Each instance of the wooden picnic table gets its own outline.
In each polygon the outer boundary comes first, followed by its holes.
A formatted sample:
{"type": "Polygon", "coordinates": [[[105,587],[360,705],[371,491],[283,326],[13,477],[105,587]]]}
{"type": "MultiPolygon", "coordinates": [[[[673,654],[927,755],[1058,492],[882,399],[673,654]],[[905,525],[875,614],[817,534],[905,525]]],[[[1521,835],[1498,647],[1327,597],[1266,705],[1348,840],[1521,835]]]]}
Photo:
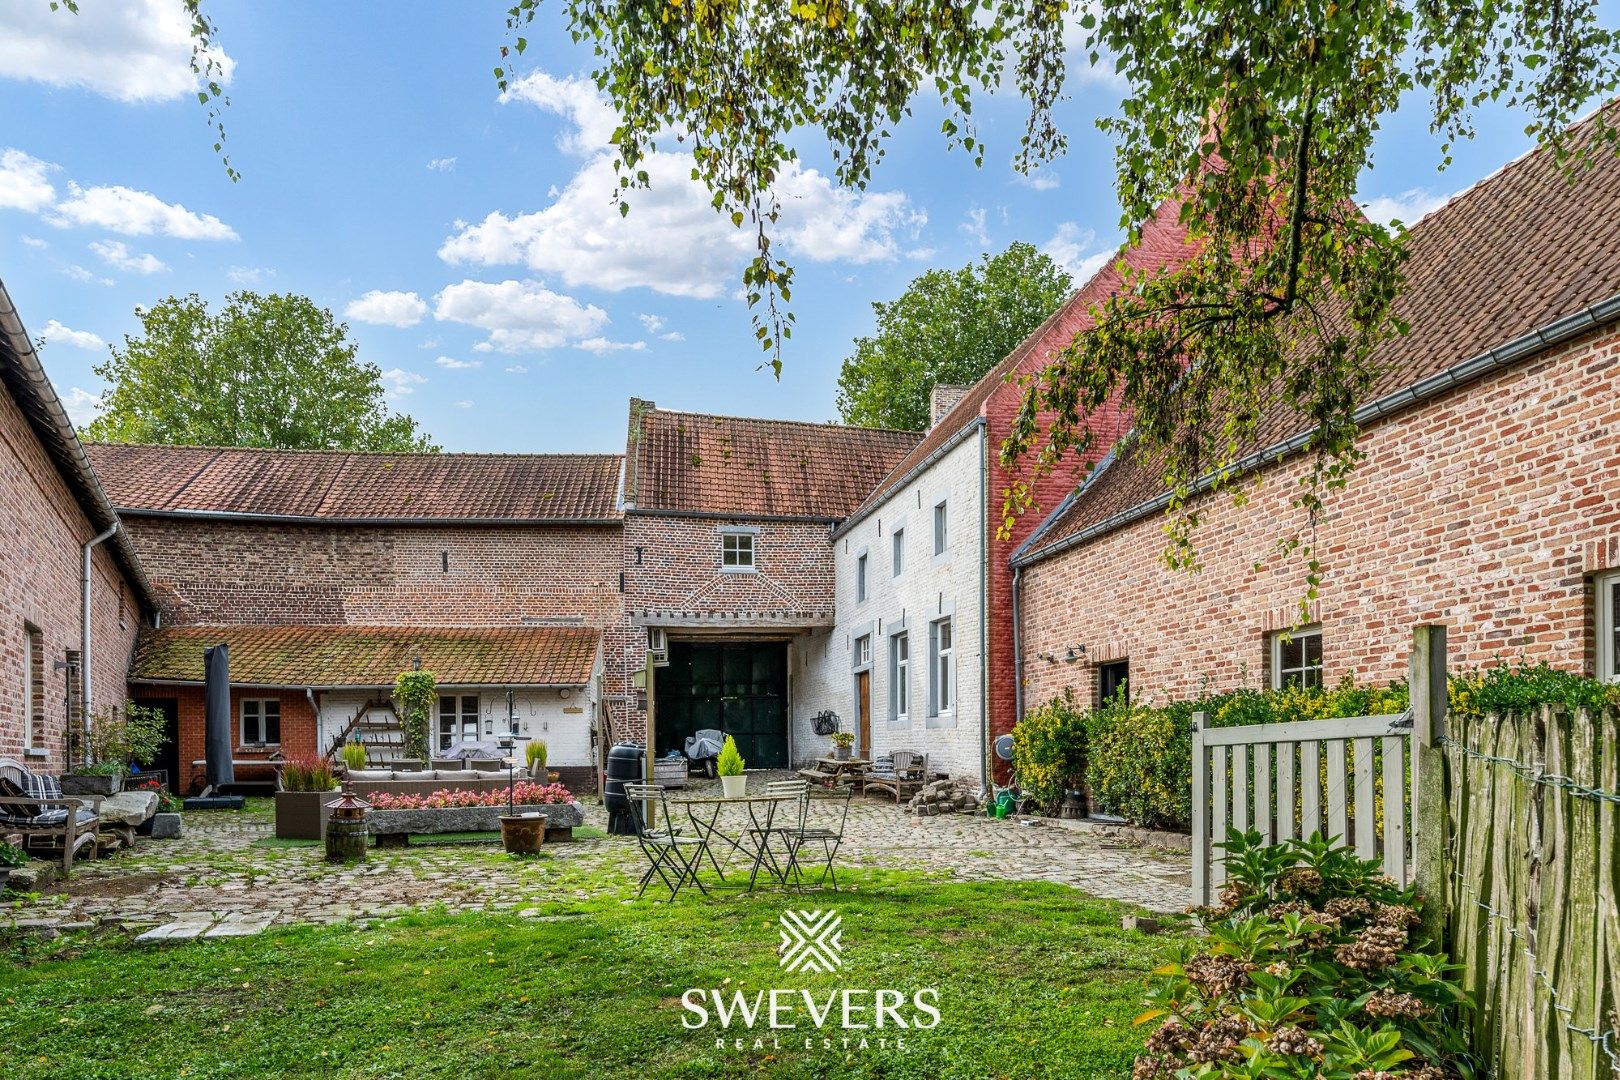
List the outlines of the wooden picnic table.
{"type": "MultiPolygon", "coordinates": [[[[685,807],[694,828],[704,841],[704,853],[720,878],[723,886],[753,889],[762,869],[782,885],[787,886],[787,864],[778,864],[775,852],[771,850],[770,839],[779,831],[775,825],[776,811],[783,802],[798,802],[800,795],[778,794],[752,794],[739,797],[707,796],[668,800],[671,807],[685,807]],[[719,829],[719,817],[727,806],[741,806],[747,808],[750,826],[735,838],[719,829]],[[738,852],[751,863],[747,886],[725,884],[724,866],[738,852]],[[729,848],[723,861],[715,858],[716,841],[722,842],[729,848]]],[[[783,854],[791,859],[791,849],[783,854]]]]}
{"type": "Polygon", "coordinates": [[[866,770],[873,762],[863,758],[841,758],[826,756],[815,759],[811,767],[797,771],[797,775],[826,787],[835,787],[847,780],[859,791],[863,788],[866,770]]]}

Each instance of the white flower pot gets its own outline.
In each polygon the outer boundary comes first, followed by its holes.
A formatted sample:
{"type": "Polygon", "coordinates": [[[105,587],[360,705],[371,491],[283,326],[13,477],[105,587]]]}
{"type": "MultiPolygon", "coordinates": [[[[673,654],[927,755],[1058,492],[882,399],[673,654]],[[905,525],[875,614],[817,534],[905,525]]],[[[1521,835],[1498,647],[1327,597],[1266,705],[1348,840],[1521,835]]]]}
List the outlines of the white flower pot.
{"type": "Polygon", "coordinates": [[[720,777],[723,798],[742,798],[746,793],[746,775],[736,775],[734,776],[724,776],[720,777]]]}

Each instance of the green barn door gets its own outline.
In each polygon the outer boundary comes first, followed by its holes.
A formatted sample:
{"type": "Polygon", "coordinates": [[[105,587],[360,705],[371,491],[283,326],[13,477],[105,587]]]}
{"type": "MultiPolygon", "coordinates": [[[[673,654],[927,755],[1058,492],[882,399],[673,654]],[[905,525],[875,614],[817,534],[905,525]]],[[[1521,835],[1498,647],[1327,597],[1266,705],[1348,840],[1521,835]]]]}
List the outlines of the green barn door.
{"type": "Polygon", "coordinates": [[[669,666],[657,671],[657,752],[661,755],[672,749],[684,749],[685,739],[698,729],[715,728],[733,736],[748,768],[787,768],[787,679],[786,646],[782,643],[702,643],[671,641],[669,666]]]}

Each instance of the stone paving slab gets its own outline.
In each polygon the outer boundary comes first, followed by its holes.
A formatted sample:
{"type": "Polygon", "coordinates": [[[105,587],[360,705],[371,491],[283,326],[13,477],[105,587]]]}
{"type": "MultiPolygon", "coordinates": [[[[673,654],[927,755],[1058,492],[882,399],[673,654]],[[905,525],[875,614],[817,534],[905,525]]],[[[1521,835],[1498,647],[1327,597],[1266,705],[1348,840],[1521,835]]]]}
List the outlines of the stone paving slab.
{"type": "MultiPolygon", "coordinates": [[[[0,929],[12,925],[44,929],[89,922],[122,927],[150,942],[172,939],[179,924],[205,934],[229,912],[262,927],[303,923],[329,924],[388,917],[439,904],[452,911],[551,912],[597,896],[629,897],[644,865],[633,838],[611,837],[547,844],[539,859],[517,859],[488,844],[427,845],[370,852],[368,862],[338,867],[325,863],[321,847],[276,845],[271,823],[208,812],[189,814],[185,837],[177,840],[140,840],[134,848],[106,861],[79,864],[60,890],[13,908],[0,908],[0,929]]],[[[1190,859],[1186,853],[1137,847],[1115,838],[1037,818],[1029,824],[963,813],[918,818],[891,803],[856,798],[850,806],[838,866],[917,870],[957,880],[1054,882],[1160,913],[1180,911],[1190,902],[1190,859]]],[[[586,824],[605,829],[606,815],[600,803],[586,803],[586,824]]],[[[746,813],[728,807],[721,826],[746,827],[746,813]]],[[[841,802],[813,802],[811,815],[837,815],[841,802]]]]}
{"type": "Polygon", "coordinates": [[[262,933],[268,928],[279,913],[275,911],[266,912],[232,912],[205,932],[203,936],[209,938],[235,937],[250,936],[262,933]]]}

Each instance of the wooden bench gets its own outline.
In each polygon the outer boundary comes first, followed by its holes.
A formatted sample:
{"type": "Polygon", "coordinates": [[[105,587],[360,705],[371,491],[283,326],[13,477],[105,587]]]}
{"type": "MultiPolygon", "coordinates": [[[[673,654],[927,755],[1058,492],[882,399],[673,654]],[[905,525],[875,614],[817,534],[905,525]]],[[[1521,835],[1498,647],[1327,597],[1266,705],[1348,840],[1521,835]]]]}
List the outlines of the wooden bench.
{"type": "Polygon", "coordinates": [[[53,851],[60,849],[64,873],[69,872],[78,849],[88,847],[92,860],[99,855],[99,797],[64,797],[56,778],[38,776],[14,760],[0,758],[0,832],[21,833],[25,846],[53,851]]]}

